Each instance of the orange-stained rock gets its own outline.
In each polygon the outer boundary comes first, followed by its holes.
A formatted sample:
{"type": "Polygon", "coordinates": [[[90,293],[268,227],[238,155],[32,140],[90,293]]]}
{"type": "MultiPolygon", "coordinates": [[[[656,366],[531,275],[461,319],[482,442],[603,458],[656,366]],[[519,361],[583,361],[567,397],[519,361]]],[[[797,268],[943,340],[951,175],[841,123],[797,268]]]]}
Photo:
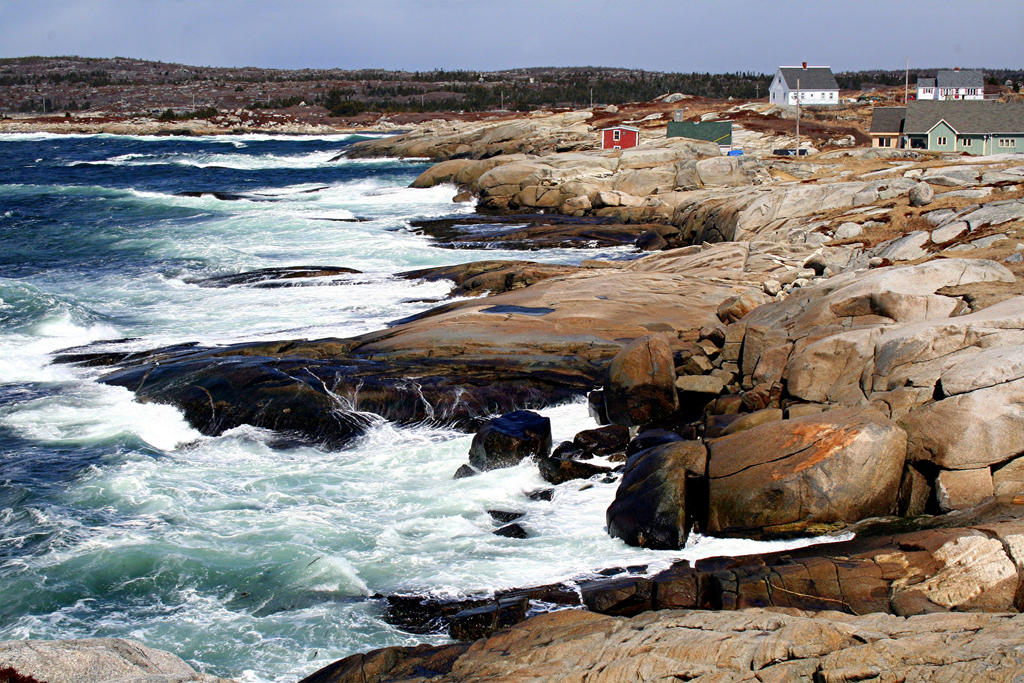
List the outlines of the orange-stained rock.
{"type": "Polygon", "coordinates": [[[857,521],[866,517],[889,514],[895,503],[906,453],[906,436],[902,429],[873,410],[839,409],[814,415],[771,423],[709,441],[709,533],[744,534],[770,534],[805,530],[815,524],[857,521]]]}

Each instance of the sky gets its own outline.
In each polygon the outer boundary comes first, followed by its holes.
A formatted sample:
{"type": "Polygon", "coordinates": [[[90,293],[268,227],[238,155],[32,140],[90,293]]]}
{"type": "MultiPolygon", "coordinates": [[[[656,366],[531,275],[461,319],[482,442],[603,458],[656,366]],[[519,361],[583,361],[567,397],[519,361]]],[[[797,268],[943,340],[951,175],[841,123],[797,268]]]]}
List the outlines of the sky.
{"type": "Polygon", "coordinates": [[[962,67],[1023,68],[1024,1],[1017,0],[393,0],[0,0],[0,57],[72,55],[92,57],[132,57],[201,66],[253,66],[283,68],[373,68],[414,70],[451,69],[490,70],[532,66],[607,66],[688,72],[774,71],[779,64],[830,65],[836,71],[903,68],[909,56],[911,68],[962,67]]]}

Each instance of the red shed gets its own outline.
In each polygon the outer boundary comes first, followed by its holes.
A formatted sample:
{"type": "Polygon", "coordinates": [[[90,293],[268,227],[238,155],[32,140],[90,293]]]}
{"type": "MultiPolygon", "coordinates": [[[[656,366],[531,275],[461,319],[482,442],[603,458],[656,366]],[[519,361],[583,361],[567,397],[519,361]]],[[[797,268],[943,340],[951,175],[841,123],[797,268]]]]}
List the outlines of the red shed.
{"type": "Polygon", "coordinates": [[[628,126],[614,126],[602,130],[602,149],[624,149],[633,147],[637,145],[639,141],[639,128],[628,126]]]}

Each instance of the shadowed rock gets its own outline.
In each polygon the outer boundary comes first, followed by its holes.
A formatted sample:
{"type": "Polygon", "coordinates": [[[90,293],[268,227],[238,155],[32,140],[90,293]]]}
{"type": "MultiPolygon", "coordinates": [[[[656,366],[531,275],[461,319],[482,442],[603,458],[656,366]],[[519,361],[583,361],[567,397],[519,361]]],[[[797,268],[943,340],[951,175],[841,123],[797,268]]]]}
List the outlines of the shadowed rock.
{"type": "Polygon", "coordinates": [[[474,436],[469,453],[470,465],[481,471],[514,466],[527,457],[545,457],[550,453],[552,441],[550,419],[531,411],[516,411],[488,421],[474,436]]]}
{"type": "Polygon", "coordinates": [[[703,443],[689,441],[677,441],[648,449],[633,455],[627,460],[620,485],[606,515],[609,534],[635,546],[662,549],[676,549],[684,546],[690,530],[696,525],[702,528],[705,521],[707,498],[705,473],[707,460],[707,451],[703,443]]]}
{"type": "Polygon", "coordinates": [[[608,218],[592,217],[581,218],[551,214],[517,214],[501,216],[475,216],[470,218],[428,219],[410,221],[413,231],[433,237],[437,246],[461,249],[511,249],[524,250],[613,247],[633,245],[637,237],[652,229],[650,225],[617,223],[608,218]]]}
{"type": "Polygon", "coordinates": [[[241,273],[217,276],[195,280],[187,280],[192,284],[196,284],[202,287],[225,287],[243,285],[268,288],[277,287],[296,286],[301,283],[289,281],[298,280],[329,278],[345,274],[357,274],[362,272],[351,268],[330,266],[290,266],[277,268],[265,268],[241,273]]]}
{"type": "Polygon", "coordinates": [[[678,402],[675,386],[675,372],[671,348],[663,338],[656,336],[645,336],[630,343],[617,354],[609,366],[604,395],[609,420],[613,423],[629,427],[650,423],[657,417],[668,416],[675,412],[678,402]]]}
{"type": "Polygon", "coordinates": [[[570,459],[555,457],[541,457],[536,460],[542,478],[549,483],[557,485],[575,479],[586,479],[597,475],[611,472],[610,468],[570,459]]]}

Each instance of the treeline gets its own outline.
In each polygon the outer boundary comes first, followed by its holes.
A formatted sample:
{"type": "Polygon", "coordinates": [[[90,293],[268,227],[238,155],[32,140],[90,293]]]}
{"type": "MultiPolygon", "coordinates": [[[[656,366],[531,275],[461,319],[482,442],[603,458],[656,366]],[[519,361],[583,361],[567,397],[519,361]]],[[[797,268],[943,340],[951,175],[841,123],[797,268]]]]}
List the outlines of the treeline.
{"type": "Polygon", "coordinates": [[[592,104],[619,104],[636,101],[647,101],[664,94],[679,92],[711,98],[751,98],[766,95],[771,75],[746,72],[721,74],[632,72],[627,76],[619,78],[604,77],[599,71],[579,71],[562,74],[550,80],[534,79],[533,84],[526,79],[492,82],[445,82],[443,91],[404,85],[357,88],[335,88],[315,100],[336,115],[350,115],[361,111],[420,112],[459,110],[472,111],[490,110],[502,106],[507,109],[526,110],[549,106],[570,107],[584,107],[592,104]]]}
{"type": "Polygon", "coordinates": [[[91,108],[91,103],[87,100],[80,103],[75,98],[65,99],[47,97],[45,98],[32,98],[26,99],[19,103],[14,109],[20,113],[34,113],[38,112],[47,113],[55,113],[86,110],[91,108]]]}
{"type": "MultiPolygon", "coordinates": [[[[844,72],[835,74],[836,79],[841,89],[862,90],[874,86],[903,86],[907,79],[907,72],[903,70],[869,70],[865,71],[844,72]]],[[[985,76],[986,83],[996,85],[1003,85],[1005,81],[1010,80],[1015,84],[1024,81],[1024,70],[1006,69],[981,69],[985,76]]],[[[937,69],[910,69],[909,74],[909,86],[914,88],[919,77],[931,78],[935,77],[937,69]]]]}

